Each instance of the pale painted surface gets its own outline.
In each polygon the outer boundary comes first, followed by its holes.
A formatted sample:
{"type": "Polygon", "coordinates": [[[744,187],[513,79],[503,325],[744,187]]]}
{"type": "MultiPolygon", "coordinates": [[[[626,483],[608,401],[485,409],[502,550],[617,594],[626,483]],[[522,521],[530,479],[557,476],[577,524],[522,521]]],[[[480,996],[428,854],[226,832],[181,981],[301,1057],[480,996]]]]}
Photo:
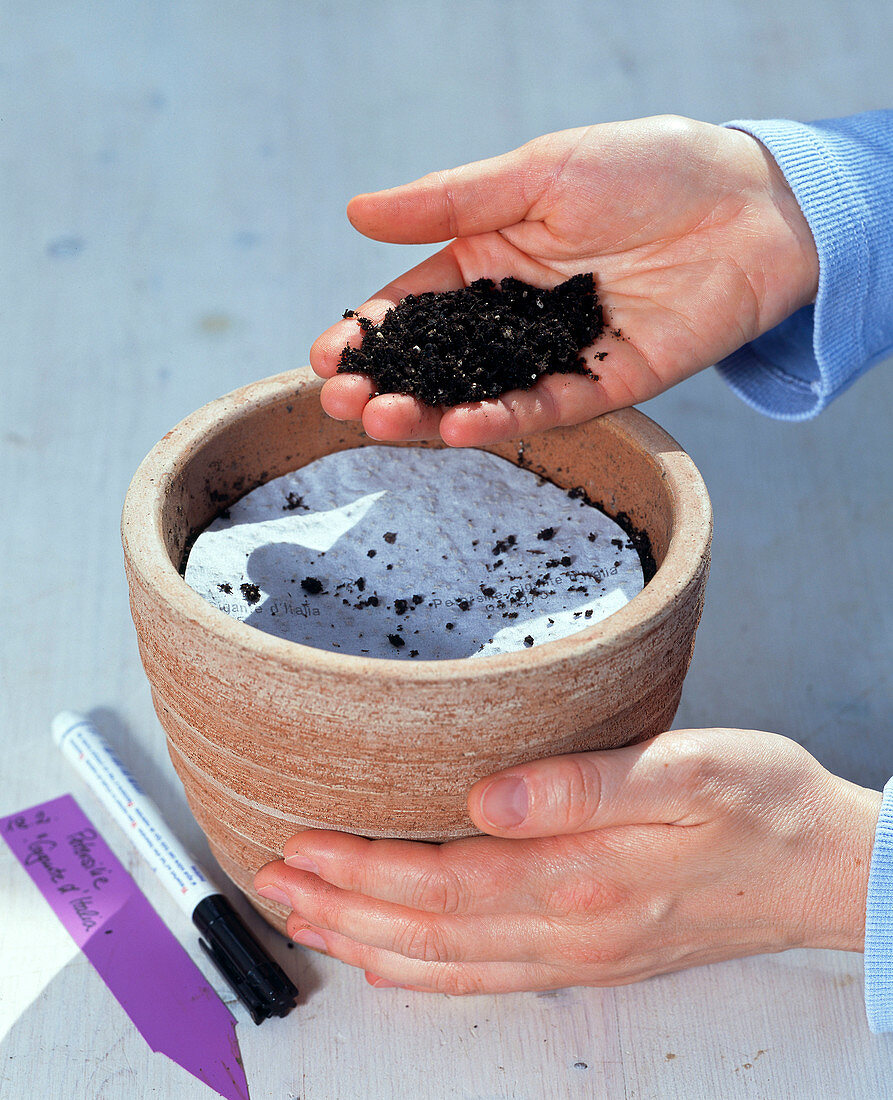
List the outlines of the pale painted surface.
{"type": "MultiPolygon", "coordinates": [[[[774,3],[395,3],[44,3],[3,6],[0,40],[0,312],[4,590],[1,814],[72,790],[96,818],[163,916],[193,949],[194,937],[50,744],[49,719],[63,706],[92,711],[112,743],[122,749],[186,842],[207,853],[164,752],[128,615],[116,524],[129,477],[148,448],[185,413],[239,384],[306,362],[309,343],[331,321],[410,263],[416,252],[361,240],[342,215],[350,194],[506,149],[549,129],[669,110],[711,120],[776,115],[813,118],[890,105],[891,5],[885,0],[774,3]]],[[[859,957],[802,952],[723,964],[630,987],[463,1000],[371,990],[358,973],[269,936],[271,948],[304,990],[302,1005],[287,1019],[255,1028],[238,1006],[239,1036],[254,1100],[412,1097],[526,1098],[876,1098],[893,1094],[893,1038],[871,1037],[864,1022],[859,957]]],[[[705,475],[717,512],[714,566],[696,655],[678,724],[758,726],[795,736],[830,768],[877,787],[893,772],[892,613],[886,549],[893,512],[890,434],[893,382],[882,365],[815,423],[794,427],[760,419],[707,374],[646,408],[688,448],[705,475]]],[[[197,1100],[212,1093],[145,1045],[3,847],[0,851],[0,1096],[197,1100]]]]}

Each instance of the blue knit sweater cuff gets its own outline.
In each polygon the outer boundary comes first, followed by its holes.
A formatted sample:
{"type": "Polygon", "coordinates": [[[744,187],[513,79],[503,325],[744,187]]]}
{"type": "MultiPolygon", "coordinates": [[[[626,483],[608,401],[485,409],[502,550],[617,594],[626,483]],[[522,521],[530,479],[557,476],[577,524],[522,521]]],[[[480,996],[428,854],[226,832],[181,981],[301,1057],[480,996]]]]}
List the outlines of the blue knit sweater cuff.
{"type": "Polygon", "coordinates": [[[848,118],[805,124],[786,120],[734,121],[725,125],[750,133],[769,149],[792,189],[814,236],[819,256],[820,271],[817,301],[719,363],[719,371],[746,403],[779,420],[803,420],[814,416],[875,362],[893,350],[893,111],[876,111],[848,118]]]}
{"type": "Polygon", "coordinates": [[[876,831],[869,876],[866,921],[864,966],[865,972],[865,1002],[869,1025],[873,1032],[893,1031],[893,778],[884,789],[881,809],[876,831]]]}

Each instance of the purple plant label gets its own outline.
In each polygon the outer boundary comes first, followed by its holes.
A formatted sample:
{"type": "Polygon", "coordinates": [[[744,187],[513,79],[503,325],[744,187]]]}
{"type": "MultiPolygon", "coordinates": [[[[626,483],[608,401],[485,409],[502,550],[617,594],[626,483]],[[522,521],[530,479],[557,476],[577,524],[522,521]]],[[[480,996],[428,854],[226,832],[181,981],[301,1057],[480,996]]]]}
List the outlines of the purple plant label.
{"type": "Polygon", "coordinates": [[[249,1096],[235,1033],[234,1018],[173,934],[163,923],[131,877],[70,794],[0,818],[0,834],[56,914],[153,1050],[162,1052],[230,1100],[244,1100],[249,1096]]]}
{"type": "Polygon", "coordinates": [[[82,948],[108,918],[113,916],[138,888],[133,880],[69,794],[57,799],[0,819],[0,828],[4,839],[78,946],[82,948]]]}

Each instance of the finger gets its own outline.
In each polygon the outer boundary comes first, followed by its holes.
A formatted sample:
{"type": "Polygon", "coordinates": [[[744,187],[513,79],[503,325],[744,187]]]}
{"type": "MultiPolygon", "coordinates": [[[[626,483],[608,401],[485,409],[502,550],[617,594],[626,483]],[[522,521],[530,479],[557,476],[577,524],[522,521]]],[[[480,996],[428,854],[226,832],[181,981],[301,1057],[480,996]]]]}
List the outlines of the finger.
{"type": "Polygon", "coordinates": [[[452,995],[513,992],[529,990],[558,988],[573,984],[572,978],[563,968],[537,963],[464,963],[428,962],[404,956],[352,940],[330,930],[309,925],[294,913],[287,921],[287,934],[296,942],[324,952],[352,966],[360,968],[388,984],[421,992],[434,992],[452,995]]]}
{"type": "Polygon", "coordinates": [[[538,199],[554,179],[556,168],[585,131],[581,129],[546,136],[507,153],[448,170],[431,173],[411,183],[376,192],[357,195],[347,206],[348,217],[356,229],[370,238],[397,243],[427,243],[474,235],[502,229],[524,220],[538,199]]]}
{"type": "Polygon", "coordinates": [[[373,381],[364,375],[343,374],[327,380],[321,389],[320,400],[324,411],[333,418],[339,420],[362,420],[365,431],[374,440],[407,441],[439,438],[440,411],[409,395],[395,394],[378,395],[373,381]]]}
{"type": "Polygon", "coordinates": [[[325,412],[335,420],[362,420],[367,435],[376,440],[405,441],[439,439],[440,411],[409,395],[395,394],[377,395],[374,382],[365,375],[343,374],[327,380],[320,391],[320,401],[325,412]]]}
{"type": "Polygon", "coordinates": [[[452,446],[478,446],[507,440],[556,427],[580,423],[608,410],[608,399],[599,381],[588,375],[561,375],[543,375],[530,390],[512,390],[492,400],[456,406],[444,411],[440,424],[440,433],[444,441],[452,446]]]}
{"type": "Polygon", "coordinates": [[[438,439],[440,434],[441,411],[424,403],[412,396],[401,394],[383,394],[368,401],[363,410],[362,419],[364,431],[375,440],[403,441],[438,439]]]}
{"type": "Polygon", "coordinates": [[[710,753],[704,755],[697,731],[679,731],[662,735],[642,744],[606,751],[563,755],[512,768],[476,783],[469,794],[468,807],[473,821],[484,832],[503,837],[546,837],[635,824],[696,824],[708,819],[710,753]]]}
{"type": "MultiPolygon", "coordinates": [[[[556,933],[553,921],[536,914],[504,912],[490,915],[457,916],[425,912],[335,887],[317,876],[289,868],[280,863],[268,867],[257,891],[265,897],[274,882],[276,891],[286,894],[295,914],[308,924],[405,957],[428,962],[561,961],[562,939],[556,933]]],[[[565,922],[575,927],[575,950],[582,950],[596,932],[591,913],[577,921],[566,915],[565,922]]]]}
{"type": "MultiPolygon", "coordinates": [[[[387,311],[408,295],[432,291],[458,290],[467,284],[453,250],[448,247],[434,254],[383,288],[356,309],[357,313],[376,324],[380,323],[387,311]]],[[[318,337],[310,349],[310,363],[316,374],[329,379],[337,373],[342,349],[349,344],[356,347],[362,343],[363,331],[355,318],[337,322],[318,337]]]]}
{"type": "MultiPolygon", "coordinates": [[[[500,913],[510,909],[529,912],[538,906],[539,882],[552,866],[549,858],[536,859],[537,851],[520,851],[514,843],[491,837],[466,838],[439,845],[397,840],[373,840],[333,831],[305,830],[288,840],[284,847],[284,864],[296,871],[308,871],[339,888],[425,912],[456,915],[500,913]],[[528,869],[534,867],[533,881],[528,869]]],[[[282,865],[276,861],[262,869],[255,878],[257,886],[277,881],[282,865]]]]}
{"type": "Polygon", "coordinates": [[[377,395],[375,381],[363,374],[338,374],[326,380],[320,392],[320,402],[325,413],[334,419],[345,421],[362,419],[364,407],[377,395]]]}

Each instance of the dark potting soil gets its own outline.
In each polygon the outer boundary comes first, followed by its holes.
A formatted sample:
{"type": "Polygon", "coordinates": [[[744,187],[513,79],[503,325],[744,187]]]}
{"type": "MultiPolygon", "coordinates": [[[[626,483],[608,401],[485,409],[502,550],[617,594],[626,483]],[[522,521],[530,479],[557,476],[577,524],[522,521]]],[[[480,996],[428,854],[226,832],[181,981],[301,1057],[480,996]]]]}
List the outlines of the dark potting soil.
{"type": "Polygon", "coordinates": [[[364,334],[361,348],[345,347],[340,358],[339,373],[364,373],[373,379],[379,392],[412,394],[430,406],[448,406],[492,398],[513,389],[529,389],[545,373],[574,373],[595,376],[579,353],[603,333],[605,326],[592,272],[574,276],[551,290],[542,290],[513,278],[504,278],[499,286],[485,277],[460,290],[407,296],[378,325],[348,309],[343,316],[356,318],[364,334]]]}
{"type": "Polygon", "coordinates": [[[258,603],[261,597],[261,593],[258,585],[253,583],[243,583],[239,585],[243,598],[251,605],[258,603]]]}
{"type": "MultiPolygon", "coordinates": [[[[646,586],[656,574],[657,567],[650,538],[646,530],[637,527],[626,511],[613,512],[600,502],[593,500],[581,485],[568,490],[568,496],[572,499],[581,499],[586,503],[601,510],[618,524],[627,535],[629,543],[637,552],[643,572],[643,582],[646,586]]],[[[589,541],[595,541],[597,536],[590,532],[589,541]]]]}

